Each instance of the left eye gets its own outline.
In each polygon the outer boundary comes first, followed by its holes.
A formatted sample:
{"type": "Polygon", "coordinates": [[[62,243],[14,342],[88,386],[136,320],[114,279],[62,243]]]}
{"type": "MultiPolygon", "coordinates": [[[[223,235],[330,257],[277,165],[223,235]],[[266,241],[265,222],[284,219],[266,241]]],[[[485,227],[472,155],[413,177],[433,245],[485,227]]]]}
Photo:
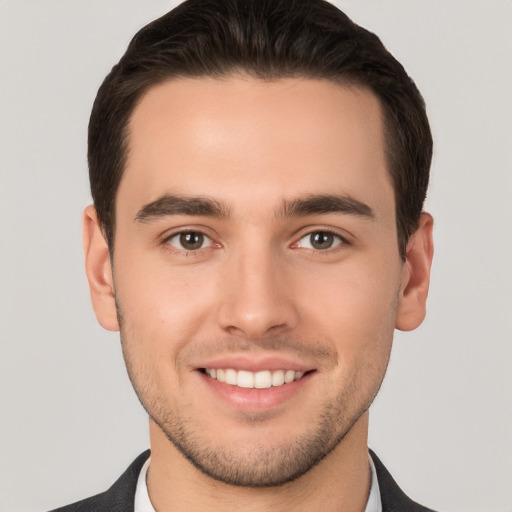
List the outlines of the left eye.
{"type": "Polygon", "coordinates": [[[189,232],[184,232],[178,233],[168,239],[168,243],[174,247],[182,250],[191,251],[195,251],[207,247],[211,244],[212,240],[207,236],[202,233],[198,232],[191,231],[189,232]]]}
{"type": "Polygon", "coordinates": [[[300,239],[298,243],[298,247],[311,249],[318,250],[326,250],[341,245],[343,241],[342,237],[333,233],[326,231],[316,231],[306,235],[300,239]]]}

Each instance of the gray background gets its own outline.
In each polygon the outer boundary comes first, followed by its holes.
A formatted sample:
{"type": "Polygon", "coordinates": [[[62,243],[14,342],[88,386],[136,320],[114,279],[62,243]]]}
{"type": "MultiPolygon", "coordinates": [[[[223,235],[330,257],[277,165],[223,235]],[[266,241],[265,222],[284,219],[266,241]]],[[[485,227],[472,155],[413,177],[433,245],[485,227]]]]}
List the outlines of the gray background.
{"type": "MultiPolygon", "coordinates": [[[[0,511],[25,512],[48,509],[105,489],[148,444],[147,421],[126,377],[117,335],[105,332],[96,324],[88,296],[81,249],[80,213],[89,200],[86,165],[86,126],[95,91],[112,65],[117,61],[134,32],[174,3],[162,0],[0,0],[0,468],[0,511]]],[[[415,79],[426,99],[437,144],[428,207],[436,219],[436,249],[428,316],[422,327],[413,333],[397,334],[388,376],[371,414],[370,442],[402,487],[414,498],[442,511],[481,512],[512,511],[511,487],[512,477],[512,238],[511,228],[512,206],[512,2],[505,0],[350,0],[337,2],[354,20],[377,33],[415,79]]]]}

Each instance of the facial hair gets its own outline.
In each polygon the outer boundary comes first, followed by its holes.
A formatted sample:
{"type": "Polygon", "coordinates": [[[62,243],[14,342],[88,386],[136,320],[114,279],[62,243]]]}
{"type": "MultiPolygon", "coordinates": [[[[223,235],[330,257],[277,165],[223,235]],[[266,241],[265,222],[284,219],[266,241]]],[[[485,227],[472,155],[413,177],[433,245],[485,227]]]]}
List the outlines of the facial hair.
{"type": "MultiPolygon", "coordinates": [[[[315,418],[300,435],[280,443],[267,443],[263,435],[250,445],[224,444],[207,435],[190,413],[193,409],[193,404],[177,400],[171,408],[168,397],[174,390],[162,389],[152,383],[151,369],[140,364],[133,348],[139,342],[126,326],[118,304],[118,315],[123,353],[129,377],[142,405],[150,417],[170,441],[188,461],[205,475],[229,485],[248,487],[266,487],[279,486],[297,479],[315,466],[339,445],[353,426],[368,409],[376,395],[384,378],[389,356],[383,364],[378,362],[363,369],[364,379],[370,379],[373,385],[362,390],[361,378],[353,378],[344,384],[334,396],[330,395],[315,406],[318,413],[315,418]]],[[[277,349],[295,353],[303,359],[312,358],[326,368],[338,365],[337,353],[326,344],[287,338],[274,338],[266,340],[263,346],[244,339],[230,337],[223,340],[211,341],[190,341],[177,359],[181,366],[199,352],[204,356],[228,353],[251,352],[263,348],[267,351],[277,349]]],[[[264,413],[243,415],[242,421],[255,425],[270,420],[264,413]]]]}

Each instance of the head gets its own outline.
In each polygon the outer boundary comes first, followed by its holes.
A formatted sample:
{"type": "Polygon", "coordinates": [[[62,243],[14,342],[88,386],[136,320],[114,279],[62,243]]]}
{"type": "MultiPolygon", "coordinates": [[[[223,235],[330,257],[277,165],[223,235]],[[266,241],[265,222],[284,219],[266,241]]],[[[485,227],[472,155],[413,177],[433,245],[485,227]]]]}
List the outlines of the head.
{"type": "Polygon", "coordinates": [[[399,253],[404,259],[407,241],[417,227],[427,190],[432,153],[432,138],[423,100],[417,88],[402,66],[386,49],[377,36],[352,22],[345,14],[324,0],[255,1],[229,0],[222,2],[206,0],[189,0],[141,29],[132,40],[124,56],[105,79],[98,93],[90,119],[88,154],[91,190],[97,213],[112,253],[114,249],[116,196],[129,151],[128,125],[135,106],[149,89],[160,83],[177,78],[222,77],[241,74],[269,81],[293,77],[326,80],[335,84],[354,85],[368,89],[378,98],[383,116],[387,167],[394,189],[399,253]]]}
{"type": "Polygon", "coordinates": [[[84,237],[92,299],[99,322],[108,329],[121,331],[123,352],[132,384],[151,419],[153,460],[163,453],[179,455],[203,473],[231,485],[271,486],[294,480],[326,460],[328,455],[366,445],[366,413],[381,384],[388,363],[394,329],[412,330],[423,321],[432,253],[430,216],[421,214],[431,154],[431,140],[423,102],[413,82],[375,36],[356,25],[334,7],[324,1],[196,0],[187,2],[141,30],[100,88],[90,121],[89,158],[94,207],[86,210],[84,237]]]}

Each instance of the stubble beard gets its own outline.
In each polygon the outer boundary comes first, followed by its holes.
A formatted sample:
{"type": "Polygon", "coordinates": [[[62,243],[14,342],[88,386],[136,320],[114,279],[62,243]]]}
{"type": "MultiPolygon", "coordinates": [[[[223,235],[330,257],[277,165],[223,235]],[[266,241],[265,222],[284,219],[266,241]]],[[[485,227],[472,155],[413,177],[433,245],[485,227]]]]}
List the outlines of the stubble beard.
{"type": "MultiPolygon", "coordinates": [[[[353,426],[368,409],[379,389],[382,379],[380,379],[376,388],[358,404],[354,403],[354,396],[361,396],[351,388],[340,392],[333,402],[323,404],[316,421],[302,434],[284,443],[266,444],[265,438],[249,447],[217,443],[212,439],[207,438],[194,419],[187,414],[188,405],[174,406],[172,410],[165,410],[163,406],[168,403],[164,398],[150,392],[140,383],[146,380],[137,371],[125,353],[125,358],[128,374],[140,402],[150,417],[169,440],[189,462],[205,475],[229,485],[248,487],[266,487],[279,486],[295,480],[313,468],[341,443],[353,426]]],[[[255,423],[259,421],[256,416],[247,420],[255,423]]]]}
{"type": "Polygon", "coordinates": [[[298,479],[319,463],[342,442],[346,435],[368,407],[364,407],[349,419],[346,413],[338,407],[331,406],[326,408],[316,424],[307,432],[286,444],[269,445],[262,442],[251,447],[229,447],[209,443],[202,438],[191,422],[178,417],[167,417],[163,421],[148,412],[167,438],[180,452],[183,456],[205,475],[229,485],[255,488],[280,486],[298,479]]]}
{"type": "MultiPolygon", "coordinates": [[[[268,445],[264,439],[250,447],[245,446],[227,446],[206,438],[198,427],[197,422],[186,413],[191,404],[179,404],[171,408],[166,408],[168,401],[165,396],[159,395],[158,387],[151,384],[151,372],[134,362],[138,359],[127,346],[132,343],[136,344],[136,340],[128,340],[129,335],[123,327],[124,323],[118,306],[118,315],[123,353],[129,378],[140,402],[150,417],[169,440],[188,461],[206,476],[229,485],[255,488],[279,486],[295,480],[313,468],[340,444],[356,423],[369,408],[380,388],[389,362],[389,357],[381,368],[362,369],[376,372],[372,388],[362,392],[358,382],[352,381],[346,384],[345,388],[340,390],[336,397],[324,402],[319,408],[316,422],[301,435],[282,444],[268,445]]],[[[246,416],[247,422],[257,423],[262,420],[258,415],[246,416]]]]}

